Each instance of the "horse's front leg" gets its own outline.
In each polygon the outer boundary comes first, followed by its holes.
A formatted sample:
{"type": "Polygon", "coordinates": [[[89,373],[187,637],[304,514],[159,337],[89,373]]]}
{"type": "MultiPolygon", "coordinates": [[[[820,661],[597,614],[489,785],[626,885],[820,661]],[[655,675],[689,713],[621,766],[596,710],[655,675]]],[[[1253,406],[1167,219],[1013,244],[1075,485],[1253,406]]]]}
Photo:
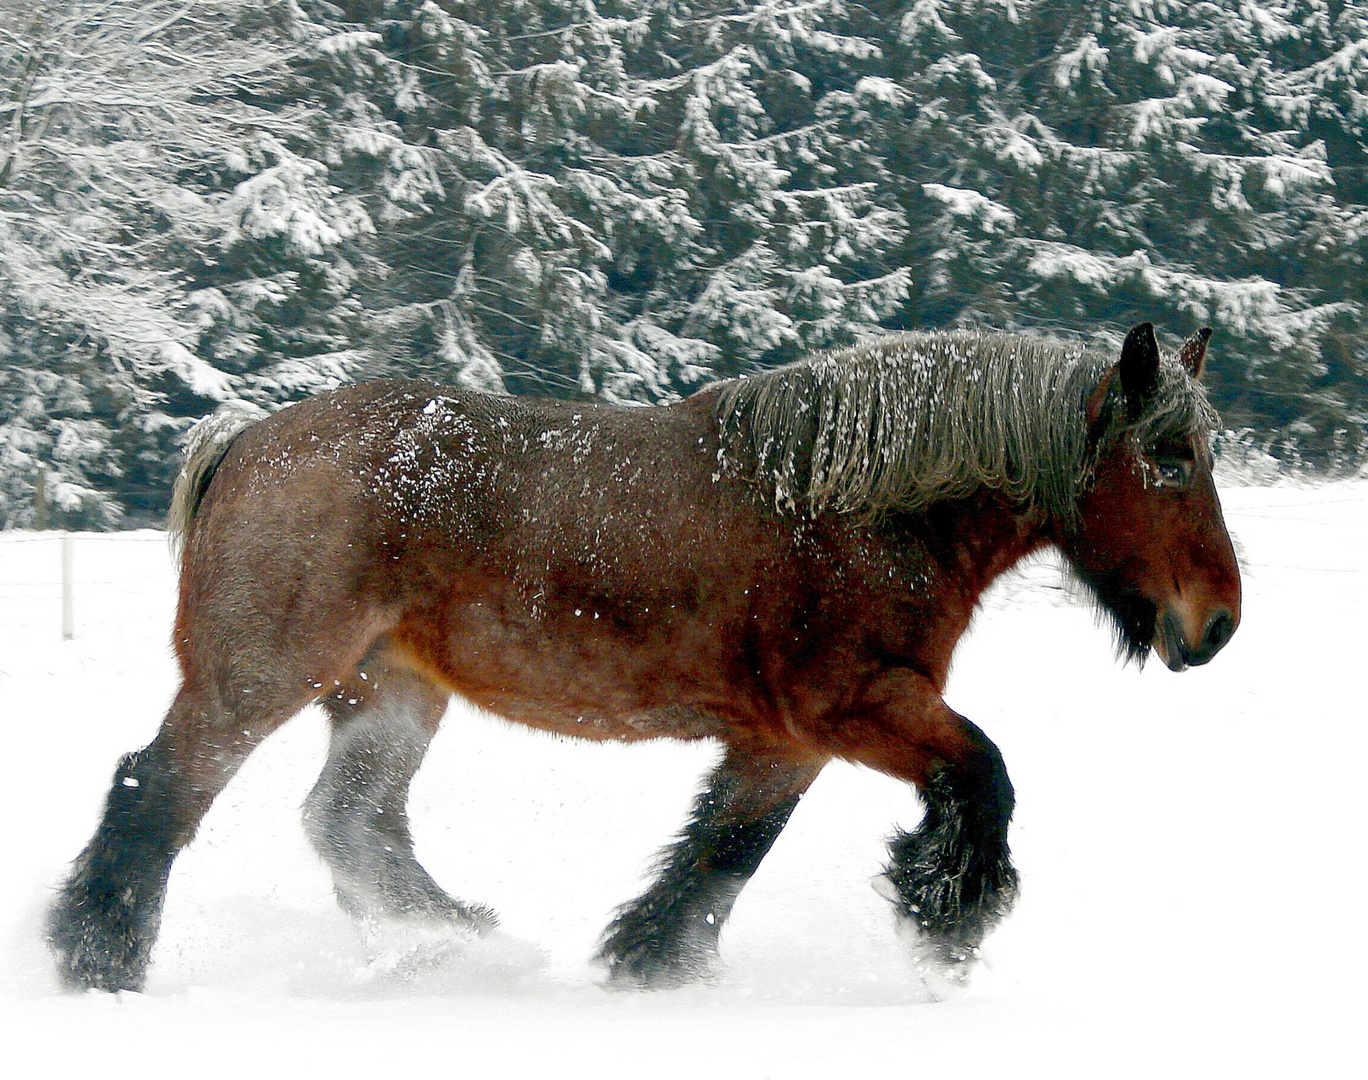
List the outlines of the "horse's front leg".
{"type": "Polygon", "coordinates": [[[646,892],[622,908],[605,933],[600,954],[615,985],[627,987],[653,987],[674,985],[709,976],[715,965],[719,935],[737,897],[778,836],[802,796],[827,759],[795,761],[730,746],[695,802],[692,815],[679,839],[662,853],[655,879],[646,892]]]}
{"type": "Polygon", "coordinates": [[[954,981],[965,978],[984,938],[1007,913],[1016,899],[1018,877],[1011,863],[1007,835],[1015,798],[1000,752],[979,728],[947,707],[930,681],[917,673],[900,671],[885,677],[868,693],[846,731],[862,745],[842,745],[840,754],[916,785],[924,805],[924,816],[915,831],[898,833],[890,842],[891,861],[879,889],[892,900],[899,916],[917,933],[921,945],[919,960],[929,960],[954,981]]]}

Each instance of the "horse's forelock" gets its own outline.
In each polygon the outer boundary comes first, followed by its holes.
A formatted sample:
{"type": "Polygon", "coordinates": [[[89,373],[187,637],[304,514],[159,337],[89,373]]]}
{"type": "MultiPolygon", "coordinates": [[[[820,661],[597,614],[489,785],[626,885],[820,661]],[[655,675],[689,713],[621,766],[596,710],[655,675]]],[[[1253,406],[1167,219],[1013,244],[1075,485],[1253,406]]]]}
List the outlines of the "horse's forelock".
{"type": "Polygon", "coordinates": [[[1201,445],[1209,441],[1219,422],[1219,416],[1210,402],[1204,385],[1189,372],[1177,358],[1165,357],[1161,362],[1158,382],[1141,415],[1130,425],[1131,433],[1139,445],[1148,446],[1166,441],[1194,439],[1201,445]]]}

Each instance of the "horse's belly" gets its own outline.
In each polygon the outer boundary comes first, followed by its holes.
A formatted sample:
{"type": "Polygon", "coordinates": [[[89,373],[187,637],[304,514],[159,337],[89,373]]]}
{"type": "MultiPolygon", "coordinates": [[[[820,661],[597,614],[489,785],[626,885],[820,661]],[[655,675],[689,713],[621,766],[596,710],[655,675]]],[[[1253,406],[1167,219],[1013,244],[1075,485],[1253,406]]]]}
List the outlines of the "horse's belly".
{"type": "Polygon", "coordinates": [[[661,738],[690,740],[724,737],[729,727],[714,715],[681,706],[665,707],[621,715],[610,715],[562,709],[531,701],[506,699],[483,706],[488,710],[511,721],[566,736],[598,741],[633,741],[661,738]]]}
{"type": "Polygon", "coordinates": [[[632,741],[667,737],[687,740],[723,737],[732,726],[722,712],[690,699],[717,680],[695,679],[691,691],[683,688],[660,656],[635,656],[636,650],[624,648],[619,656],[605,656],[602,649],[567,655],[563,648],[526,642],[503,641],[487,638],[463,642],[458,637],[439,655],[398,638],[388,648],[392,658],[476,706],[514,722],[568,736],[597,740],[632,741]]]}

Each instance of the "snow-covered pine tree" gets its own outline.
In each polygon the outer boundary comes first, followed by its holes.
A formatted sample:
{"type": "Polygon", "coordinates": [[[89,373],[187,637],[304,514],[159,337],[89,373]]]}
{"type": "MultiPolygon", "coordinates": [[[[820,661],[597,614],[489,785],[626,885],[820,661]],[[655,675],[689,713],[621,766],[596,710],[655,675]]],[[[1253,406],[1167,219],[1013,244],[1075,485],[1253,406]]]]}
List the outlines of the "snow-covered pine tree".
{"type": "Polygon", "coordinates": [[[39,468],[49,469],[48,493],[55,523],[104,526],[120,520],[125,506],[113,490],[142,479],[136,475],[146,440],[157,440],[153,380],[163,372],[212,393],[223,381],[185,348],[189,336],[176,313],[178,291],[173,272],[155,257],[168,214],[176,210],[190,232],[201,223],[200,208],[178,201],[147,139],[148,129],[166,122],[159,108],[175,99],[167,64],[149,45],[173,5],[111,6],[98,20],[79,3],[6,4],[0,41],[0,83],[4,88],[4,132],[0,147],[0,521],[9,526],[33,521],[32,487],[39,468]]]}
{"type": "Polygon", "coordinates": [[[385,5],[364,13],[397,61],[410,65],[412,80],[389,108],[414,143],[428,138],[439,150],[444,200],[428,217],[387,230],[378,247],[395,272],[388,282],[391,326],[410,328],[462,381],[645,401],[668,399],[713,375],[793,356],[798,349],[846,340],[898,310],[906,275],[887,258],[902,236],[902,216],[883,187],[871,117],[887,106],[887,82],[861,80],[880,54],[869,42],[838,32],[846,12],[840,0],[812,4],[561,0],[529,0],[523,4],[385,5]]]}
{"type": "Polygon", "coordinates": [[[131,0],[6,3],[0,26],[0,83],[4,88],[0,149],[0,525],[31,524],[33,477],[45,466],[54,524],[101,526],[160,517],[178,461],[176,443],[187,425],[220,402],[239,398],[270,406],[340,381],[350,374],[360,306],[353,294],[364,265],[357,243],[374,230],[364,194],[373,205],[420,203],[427,183],[420,156],[395,146],[394,130],[359,103],[324,102],[305,85],[304,75],[349,63],[352,40],[310,20],[290,2],[131,0]],[[341,189],[338,176],[364,186],[360,193],[341,189]]]}
{"type": "Polygon", "coordinates": [[[1002,326],[1111,326],[1147,319],[1175,332],[1210,323],[1219,331],[1222,362],[1211,375],[1228,423],[1280,430],[1308,449],[1326,451],[1345,428],[1364,429],[1365,382],[1346,368],[1366,351],[1362,275],[1345,273],[1363,257],[1364,207],[1342,183],[1349,163],[1329,164],[1332,140],[1361,157],[1363,144],[1350,119],[1362,96],[1362,14],[1351,5],[1315,1],[1255,4],[1226,0],[1195,5],[1159,0],[1105,2],[922,0],[902,10],[896,46],[889,44],[909,106],[897,157],[913,239],[908,248],[914,279],[911,322],[983,321],[1002,326]],[[1324,382],[1336,363],[1335,390],[1324,382]]]}
{"type": "Polygon", "coordinates": [[[1146,318],[1173,332],[1213,323],[1222,337],[1214,390],[1229,422],[1326,458],[1360,453],[1367,425],[1368,4],[1345,1],[1048,0],[760,0],[342,0],[44,0],[0,3],[0,526],[31,523],[33,476],[45,466],[57,522],[77,526],[154,519],[165,502],[184,426],[222,400],[272,406],[353,376],[420,373],[491,389],[594,393],[625,401],[665,400],[704,381],[888,326],[983,322],[1004,327],[1115,328],[1146,318]]]}
{"type": "MultiPolygon", "coordinates": [[[[1362,466],[1368,455],[1368,3],[1292,3],[1261,13],[1256,25],[1268,43],[1272,63],[1264,74],[1270,126],[1283,126],[1312,137],[1322,151],[1333,185],[1318,192],[1318,214],[1302,223],[1285,282],[1307,295],[1319,298],[1329,315],[1316,328],[1315,349],[1274,358],[1260,374],[1246,403],[1251,414],[1280,427],[1331,467],[1362,466]]],[[[1228,394],[1241,394],[1243,386],[1227,386],[1228,394]]],[[[1271,173],[1269,182],[1276,186],[1283,180],[1271,173]]]]}

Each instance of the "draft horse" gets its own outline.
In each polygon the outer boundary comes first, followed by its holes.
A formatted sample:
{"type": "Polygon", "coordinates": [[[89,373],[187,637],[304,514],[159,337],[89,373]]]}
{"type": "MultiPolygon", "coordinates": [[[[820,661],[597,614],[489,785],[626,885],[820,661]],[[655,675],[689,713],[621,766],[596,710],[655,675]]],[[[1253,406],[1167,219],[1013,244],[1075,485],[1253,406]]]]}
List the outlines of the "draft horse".
{"type": "Polygon", "coordinates": [[[412,919],[477,933],[494,924],[492,912],[449,895],[415,860],[405,807],[408,788],[453,693],[512,721],[587,739],[716,739],[723,752],[680,836],[663,853],[653,883],[610,922],[600,952],[614,984],[666,985],[708,975],[731,906],[825,763],[840,757],[915,785],[925,806],[920,825],[893,838],[883,890],[925,954],[952,975],[966,970],[1018,891],[1007,840],[1014,794],[997,747],[941,699],[952,654],[989,582],[1027,555],[1055,546],[1115,624],[1122,653],[1141,661],[1152,648],[1173,671],[1209,661],[1240,621],[1240,577],[1211,476],[1212,412],[1200,383],[1209,329],[1167,356],[1147,323],[1130,330],[1118,355],[1024,337],[971,333],[911,334],[836,351],[752,377],[715,384],[674,405],[646,408],[494,396],[418,382],[380,381],[331,391],[254,422],[216,418],[199,427],[176,491],[170,526],[183,545],[174,644],[184,679],[154,740],[119,762],[100,824],[58,893],[46,930],[64,984],[112,991],[143,988],[171,865],[211,803],[253,748],[306,704],[319,703],[331,717],[331,750],[303,811],[309,839],[331,871],[340,903],[365,926],[412,919]]]}

